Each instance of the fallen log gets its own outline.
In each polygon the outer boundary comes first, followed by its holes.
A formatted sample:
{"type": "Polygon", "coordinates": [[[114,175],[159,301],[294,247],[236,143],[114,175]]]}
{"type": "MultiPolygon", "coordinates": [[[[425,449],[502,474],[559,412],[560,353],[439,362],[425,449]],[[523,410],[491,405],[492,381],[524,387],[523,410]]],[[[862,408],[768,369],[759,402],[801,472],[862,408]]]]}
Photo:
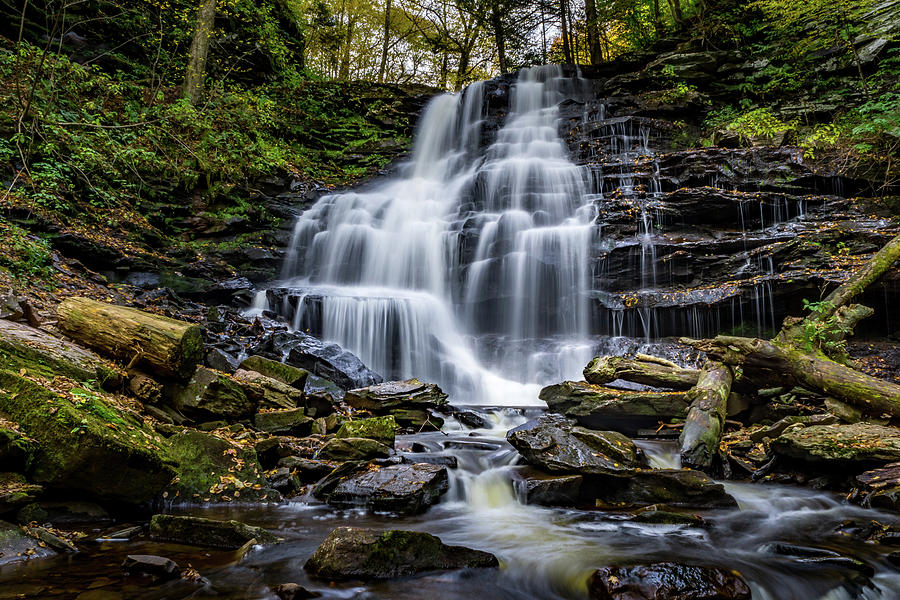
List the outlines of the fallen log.
{"type": "Polygon", "coordinates": [[[199,326],[131,308],[98,302],[87,298],[73,297],[65,300],[57,307],[58,327],[62,332],[77,341],[106,355],[125,361],[129,367],[141,366],[159,375],[187,379],[194,373],[203,353],[203,331],[199,326]]]}
{"type": "Polygon", "coordinates": [[[801,348],[790,345],[782,345],[760,339],[725,336],[718,336],[712,340],[681,340],[692,347],[706,352],[709,358],[736,367],[740,367],[746,372],[778,373],[791,378],[797,384],[807,389],[845,401],[870,413],[881,414],[886,413],[900,418],[900,385],[876,378],[831,360],[819,353],[810,353],[801,348]]]}
{"type": "Polygon", "coordinates": [[[727,409],[727,403],[733,380],[733,373],[730,367],[718,361],[707,361],[701,370],[697,384],[687,392],[687,398],[690,403],[688,414],[679,440],[681,447],[680,453],[683,466],[706,471],[712,467],[719,451],[727,409]]]}
{"type": "Polygon", "coordinates": [[[622,356],[603,356],[594,358],[584,369],[583,374],[586,380],[592,384],[603,385],[618,379],[648,386],[681,390],[688,390],[697,384],[700,372],[695,369],[687,369],[666,361],[661,361],[653,357],[639,355],[634,358],[630,358],[622,356]]]}

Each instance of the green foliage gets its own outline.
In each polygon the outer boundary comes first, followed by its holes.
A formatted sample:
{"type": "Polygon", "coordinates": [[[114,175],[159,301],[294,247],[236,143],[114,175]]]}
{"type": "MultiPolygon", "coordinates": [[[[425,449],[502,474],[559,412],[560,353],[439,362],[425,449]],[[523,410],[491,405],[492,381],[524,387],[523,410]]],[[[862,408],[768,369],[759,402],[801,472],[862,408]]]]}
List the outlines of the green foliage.
{"type": "Polygon", "coordinates": [[[761,107],[740,114],[724,126],[726,130],[736,133],[746,140],[757,138],[771,139],[778,133],[795,129],[795,124],[782,121],[766,107],[761,107]]]}
{"type": "Polygon", "coordinates": [[[830,356],[840,357],[846,353],[846,343],[844,339],[835,340],[835,336],[843,337],[851,331],[841,326],[837,318],[833,313],[834,309],[833,304],[827,301],[810,302],[804,298],[803,303],[804,309],[810,311],[810,318],[805,319],[802,324],[802,340],[804,348],[807,352],[820,351],[830,356]]]}
{"type": "Polygon", "coordinates": [[[0,263],[0,267],[9,271],[14,277],[28,280],[45,279],[49,277],[51,272],[51,256],[49,244],[45,240],[29,234],[24,230],[17,226],[0,219],[0,263]]]}

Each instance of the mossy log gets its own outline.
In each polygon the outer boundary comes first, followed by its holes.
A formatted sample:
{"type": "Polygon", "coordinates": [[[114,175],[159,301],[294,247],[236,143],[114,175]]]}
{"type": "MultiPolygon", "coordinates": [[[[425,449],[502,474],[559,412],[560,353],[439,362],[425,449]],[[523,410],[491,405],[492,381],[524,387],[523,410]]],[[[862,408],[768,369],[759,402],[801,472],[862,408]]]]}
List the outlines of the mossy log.
{"type": "Polygon", "coordinates": [[[686,369],[674,364],[641,355],[631,358],[620,356],[605,356],[594,358],[585,368],[583,372],[585,379],[592,384],[603,385],[618,379],[655,387],[683,390],[688,390],[697,384],[700,373],[697,369],[686,369]]]}
{"type": "Polygon", "coordinates": [[[760,371],[768,373],[779,373],[790,377],[798,385],[838,399],[858,407],[868,413],[881,414],[886,413],[900,418],[900,385],[876,378],[831,360],[821,354],[809,353],[795,346],[778,344],[760,339],[725,336],[719,336],[712,340],[683,340],[696,348],[702,350],[712,359],[729,365],[742,367],[744,371],[760,371]]]}
{"type": "Polygon", "coordinates": [[[734,377],[730,367],[718,361],[707,361],[701,370],[697,384],[687,392],[687,398],[691,402],[686,421],[680,437],[682,465],[701,470],[707,470],[713,466],[720,444],[727,411],[727,403],[734,377]]]}
{"type": "Polygon", "coordinates": [[[131,308],[104,303],[85,298],[75,297],[64,300],[57,308],[59,329],[75,340],[102,353],[124,361],[131,367],[142,366],[158,375],[187,379],[193,374],[203,354],[203,332],[200,326],[131,308]]]}

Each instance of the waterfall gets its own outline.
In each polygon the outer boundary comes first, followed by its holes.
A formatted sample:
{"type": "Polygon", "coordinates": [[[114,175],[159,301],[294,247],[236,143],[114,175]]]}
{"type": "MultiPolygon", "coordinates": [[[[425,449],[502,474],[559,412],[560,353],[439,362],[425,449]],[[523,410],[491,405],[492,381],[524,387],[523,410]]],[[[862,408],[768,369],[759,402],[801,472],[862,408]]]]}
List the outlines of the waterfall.
{"type": "MultiPolygon", "coordinates": [[[[463,402],[512,404],[534,402],[537,385],[549,381],[546,377],[575,377],[590,356],[589,323],[590,252],[595,212],[590,195],[588,173],[571,162],[558,132],[559,104],[572,80],[563,78],[561,68],[554,65],[523,70],[511,90],[510,112],[488,148],[481,147],[484,122],[485,84],[473,84],[461,94],[443,94],[431,100],[420,121],[410,162],[395,176],[365,190],[326,195],[297,220],[282,277],[299,298],[293,310],[304,311],[306,302],[320,302],[315,327],[325,340],[338,343],[357,354],[367,365],[389,378],[421,377],[437,381],[463,402]],[[534,368],[535,358],[556,363],[534,368]],[[488,359],[496,355],[515,356],[517,360],[488,359]]],[[[301,320],[288,315],[296,327],[301,320]]]]}

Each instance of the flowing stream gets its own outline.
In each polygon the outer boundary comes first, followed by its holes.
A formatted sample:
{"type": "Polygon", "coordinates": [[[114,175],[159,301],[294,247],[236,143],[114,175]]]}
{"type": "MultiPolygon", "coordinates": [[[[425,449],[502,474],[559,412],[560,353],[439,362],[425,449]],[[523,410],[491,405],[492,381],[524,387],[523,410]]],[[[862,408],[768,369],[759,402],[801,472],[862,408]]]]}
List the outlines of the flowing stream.
{"type": "MultiPolygon", "coordinates": [[[[847,504],[833,494],[779,485],[725,483],[740,508],[702,512],[706,526],[640,524],[617,512],[546,508],[522,503],[515,484],[518,454],[505,442],[506,430],[540,414],[539,387],[579,375],[594,352],[642,348],[647,339],[600,338],[591,311],[591,251],[597,242],[595,176],[570,161],[558,132],[559,102],[585,94],[584,82],[563,76],[557,66],[523,70],[511,91],[508,116],[485,147],[485,84],[435,98],[422,117],[411,161],[394,177],[361,190],[326,196],[298,219],[280,285],[292,291],[285,306],[277,306],[294,325],[352,350],[371,368],[390,379],[416,377],[441,383],[455,404],[475,407],[493,426],[472,431],[449,419],[444,431],[398,437],[398,449],[417,441],[431,452],[456,456],[460,467],[451,470],[451,490],[424,515],[406,517],[334,510],[308,497],[277,505],[241,505],[175,509],[205,516],[234,518],[270,528],[286,539],[282,544],[255,550],[237,562],[233,553],[142,542],[97,544],[96,550],[0,570],[0,586],[47,585],[51,591],[106,589],[110,573],[127,553],[161,554],[197,568],[211,583],[201,592],[183,591],[179,582],[156,589],[127,589],[124,598],[194,598],[271,599],[273,585],[295,581],[329,598],[456,599],[583,598],[590,571],[608,564],[662,561],[718,566],[740,571],[750,583],[755,600],[888,600],[900,598],[900,575],[879,548],[839,531],[847,522],[896,521],[893,517],[847,504]],[[419,578],[371,584],[330,584],[308,579],[301,566],[332,528],[343,525],[417,529],[437,534],[444,542],[488,550],[500,557],[502,569],[431,574],[419,578]],[[868,565],[875,575],[849,560],[815,561],[773,553],[773,541],[834,551],[868,565]]],[[[652,215],[644,211],[640,239],[642,290],[654,285],[652,215]]],[[[648,133],[623,129],[611,138],[624,158],[646,151],[648,133]]],[[[638,441],[656,467],[678,467],[672,443],[638,441]]],[[[265,308],[262,295],[253,309],[265,308]]]]}

